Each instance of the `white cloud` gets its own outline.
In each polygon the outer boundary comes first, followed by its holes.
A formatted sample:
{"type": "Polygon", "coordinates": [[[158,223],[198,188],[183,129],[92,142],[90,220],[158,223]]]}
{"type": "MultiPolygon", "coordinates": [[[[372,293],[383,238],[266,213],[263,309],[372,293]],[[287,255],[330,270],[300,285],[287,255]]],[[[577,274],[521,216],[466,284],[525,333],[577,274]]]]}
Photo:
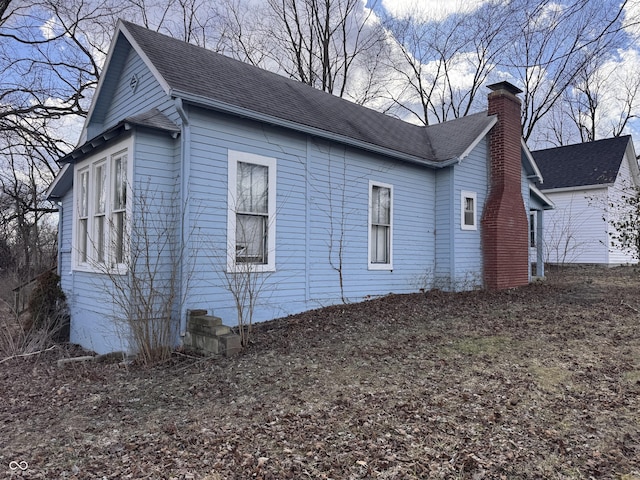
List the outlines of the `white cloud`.
{"type": "Polygon", "coordinates": [[[629,0],[626,4],[623,10],[624,17],[623,21],[623,25],[627,33],[637,38],[640,37],[640,0],[629,0]]]}
{"type": "Polygon", "coordinates": [[[57,23],[56,19],[52,17],[52,18],[48,19],[44,24],[40,26],[40,31],[42,35],[46,40],[50,40],[56,37],[56,29],[57,23]]]}
{"type": "Polygon", "coordinates": [[[400,18],[412,17],[424,21],[437,21],[442,20],[454,13],[472,13],[489,0],[465,0],[467,1],[454,0],[382,0],[382,5],[386,12],[395,17],[400,18]]]}
{"type": "Polygon", "coordinates": [[[614,128],[619,127],[622,118],[630,108],[631,113],[637,112],[640,107],[640,80],[636,74],[640,69],[640,51],[636,50],[619,51],[618,58],[605,63],[596,74],[596,81],[602,85],[601,94],[599,101],[599,116],[600,136],[610,136],[614,128]]]}

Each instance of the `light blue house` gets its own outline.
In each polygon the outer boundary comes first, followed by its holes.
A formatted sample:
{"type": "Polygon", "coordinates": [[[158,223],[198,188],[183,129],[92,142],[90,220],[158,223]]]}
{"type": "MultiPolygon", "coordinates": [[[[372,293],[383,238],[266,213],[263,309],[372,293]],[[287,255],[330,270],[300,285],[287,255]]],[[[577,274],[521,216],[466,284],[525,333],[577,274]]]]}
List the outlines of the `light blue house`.
{"type": "Polygon", "coordinates": [[[336,303],[428,289],[508,288],[525,284],[532,278],[529,259],[530,213],[535,213],[537,230],[543,229],[542,212],[552,205],[532,184],[542,178],[521,137],[519,91],[507,82],[490,86],[489,110],[428,128],[409,124],[285,78],[126,22],[119,23],[78,147],[60,161],[65,166],[48,191],[61,204],[59,269],[71,312],[71,340],[100,353],[131,348],[117,321],[125,305],[160,297],[175,320],[175,343],[184,335],[188,309],[208,309],[232,326],[237,322],[232,284],[248,272],[260,289],[254,316],[259,321],[336,303]],[[133,277],[138,284],[138,293],[120,287],[133,277]]]}

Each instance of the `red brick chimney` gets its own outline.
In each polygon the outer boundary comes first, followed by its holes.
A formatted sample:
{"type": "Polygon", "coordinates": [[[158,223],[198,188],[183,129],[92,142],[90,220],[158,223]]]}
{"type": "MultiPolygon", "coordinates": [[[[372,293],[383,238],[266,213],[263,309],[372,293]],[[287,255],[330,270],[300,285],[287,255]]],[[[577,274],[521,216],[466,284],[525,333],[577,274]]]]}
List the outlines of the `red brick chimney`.
{"type": "Polygon", "coordinates": [[[488,86],[492,91],[488,96],[488,115],[497,115],[498,120],[490,133],[490,190],[481,221],[485,287],[489,289],[503,289],[526,285],[528,281],[529,264],[528,253],[528,222],[522,195],[521,170],[522,135],[521,120],[521,102],[517,95],[521,90],[506,81],[488,86]]]}

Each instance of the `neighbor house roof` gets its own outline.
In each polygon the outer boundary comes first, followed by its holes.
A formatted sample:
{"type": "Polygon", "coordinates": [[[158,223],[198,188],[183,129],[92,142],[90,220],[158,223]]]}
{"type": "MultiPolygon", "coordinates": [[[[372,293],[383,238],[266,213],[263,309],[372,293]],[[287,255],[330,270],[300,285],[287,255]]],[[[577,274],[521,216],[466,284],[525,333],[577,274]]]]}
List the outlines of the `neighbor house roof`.
{"type": "Polygon", "coordinates": [[[484,112],[428,127],[418,126],[367,108],[311,87],[305,84],[150,30],[126,21],[121,21],[119,29],[154,73],[168,95],[193,103],[297,130],[360,147],[410,159],[419,160],[435,165],[462,159],[496,122],[496,118],[484,112]]]}
{"type": "Polygon", "coordinates": [[[540,150],[531,152],[542,174],[544,181],[539,187],[543,190],[588,186],[602,186],[614,184],[631,138],[630,136],[623,136],[583,143],[540,150]]]}

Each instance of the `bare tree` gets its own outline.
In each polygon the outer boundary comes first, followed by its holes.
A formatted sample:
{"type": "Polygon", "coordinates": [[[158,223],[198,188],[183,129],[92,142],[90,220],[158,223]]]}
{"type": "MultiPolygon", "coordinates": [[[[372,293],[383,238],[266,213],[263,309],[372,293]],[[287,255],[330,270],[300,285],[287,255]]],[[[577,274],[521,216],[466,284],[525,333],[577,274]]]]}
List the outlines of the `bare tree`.
{"type": "Polygon", "coordinates": [[[527,141],[535,133],[542,121],[562,98],[563,94],[576,80],[587,65],[621,45],[624,39],[621,22],[626,1],[614,7],[608,2],[576,0],[562,4],[548,0],[533,3],[526,0],[521,0],[513,12],[519,34],[504,55],[501,65],[511,72],[523,87],[523,111],[522,116],[523,136],[527,141]]]}
{"type": "Polygon", "coordinates": [[[64,118],[77,118],[86,115],[91,95],[98,81],[101,63],[114,25],[111,21],[118,11],[113,5],[97,2],[42,0],[30,3],[20,2],[7,4],[0,22],[0,68],[4,74],[0,91],[0,131],[19,135],[25,143],[38,150],[38,156],[30,160],[38,163],[52,174],[59,170],[54,161],[71,147],[67,129],[56,130],[64,118]]]}
{"type": "MultiPolygon", "coordinates": [[[[25,146],[19,145],[5,151],[3,156],[6,164],[0,173],[0,227],[11,258],[6,260],[14,267],[15,281],[19,283],[27,281],[55,264],[55,222],[50,216],[58,210],[43,198],[47,177],[43,177],[36,164],[23,162],[28,151],[20,151],[25,146]]],[[[13,144],[7,140],[8,144],[13,144]]]]}
{"type": "Polygon", "coordinates": [[[513,31],[509,29],[510,6],[489,2],[478,9],[462,14],[450,14],[443,18],[436,10],[430,16],[418,11],[401,18],[386,16],[384,24],[392,36],[393,47],[389,65],[400,81],[392,84],[387,93],[396,106],[396,113],[401,116],[409,116],[425,125],[441,122],[466,115],[477,107],[478,94],[495,68],[508,43],[512,40],[513,31]]]}
{"type": "MultiPolygon", "coordinates": [[[[271,38],[271,48],[267,55],[276,68],[286,75],[314,87],[341,97],[353,91],[352,76],[378,73],[377,69],[365,69],[360,61],[375,59],[383,47],[383,31],[375,16],[372,6],[365,8],[361,0],[267,0],[269,9],[264,13],[268,20],[263,27],[267,29],[263,34],[271,38]]],[[[354,99],[359,96],[355,92],[354,99]]]]}
{"type": "Polygon", "coordinates": [[[131,211],[135,218],[125,222],[114,219],[110,221],[112,231],[123,229],[121,240],[113,234],[110,240],[107,258],[99,262],[94,259],[91,264],[105,278],[104,288],[113,300],[115,308],[114,319],[121,328],[121,333],[130,340],[130,345],[136,350],[138,359],[145,363],[152,363],[167,359],[177,339],[180,313],[190,278],[189,267],[183,269],[183,262],[189,262],[185,255],[185,244],[178,239],[178,226],[184,213],[181,203],[172,196],[168,196],[157,190],[148,182],[136,183],[138,187],[132,196],[133,207],[131,211]]]}

